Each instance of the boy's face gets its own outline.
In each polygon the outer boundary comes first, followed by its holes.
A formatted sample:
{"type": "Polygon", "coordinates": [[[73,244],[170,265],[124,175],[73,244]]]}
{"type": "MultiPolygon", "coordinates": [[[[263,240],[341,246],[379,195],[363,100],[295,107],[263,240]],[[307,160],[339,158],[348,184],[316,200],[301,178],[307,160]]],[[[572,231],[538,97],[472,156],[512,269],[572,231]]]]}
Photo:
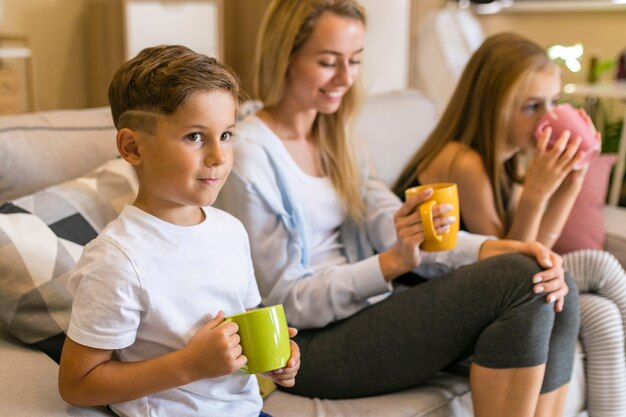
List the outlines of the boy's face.
{"type": "Polygon", "coordinates": [[[155,134],[140,133],[139,152],[141,160],[136,169],[140,179],[140,190],[135,204],[153,215],[176,224],[188,224],[191,218],[197,217],[197,207],[212,205],[228,176],[233,164],[232,136],[234,131],[236,107],[234,98],[227,91],[217,91],[196,93],[184,105],[171,115],[160,115],[157,119],[155,134]]]}

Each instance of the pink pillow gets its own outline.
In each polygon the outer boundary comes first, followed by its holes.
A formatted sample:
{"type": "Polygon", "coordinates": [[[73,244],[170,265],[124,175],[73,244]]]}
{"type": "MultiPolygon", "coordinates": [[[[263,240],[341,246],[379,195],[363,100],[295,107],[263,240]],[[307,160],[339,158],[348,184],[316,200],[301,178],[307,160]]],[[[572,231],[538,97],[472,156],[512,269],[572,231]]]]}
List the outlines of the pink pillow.
{"type": "Polygon", "coordinates": [[[562,254],[582,249],[604,249],[605,239],[605,233],[603,219],[603,210],[605,203],[611,169],[616,159],[616,154],[602,154],[590,164],[589,170],[586,175],[582,188],[574,204],[573,208],[561,234],[553,248],[555,252],[562,254]]]}

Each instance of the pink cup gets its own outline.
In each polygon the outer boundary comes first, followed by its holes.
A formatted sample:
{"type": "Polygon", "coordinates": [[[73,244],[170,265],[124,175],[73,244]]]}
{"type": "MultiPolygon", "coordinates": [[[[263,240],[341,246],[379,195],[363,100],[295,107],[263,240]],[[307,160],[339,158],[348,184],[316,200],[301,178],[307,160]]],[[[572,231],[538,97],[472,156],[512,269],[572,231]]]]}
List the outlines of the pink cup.
{"type": "Polygon", "coordinates": [[[540,120],[537,125],[535,132],[535,137],[539,138],[544,129],[549,126],[553,129],[549,141],[549,146],[553,145],[563,132],[565,130],[569,130],[571,135],[570,138],[581,137],[581,143],[579,149],[586,152],[584,159],[573,168],[576,169],[581,169],[600,154],[601,148],[601,142],[599,137],[594,130],[577,110],[577,109],[566,103],[557,106],[550,112],[546,113],[540,120]]]}

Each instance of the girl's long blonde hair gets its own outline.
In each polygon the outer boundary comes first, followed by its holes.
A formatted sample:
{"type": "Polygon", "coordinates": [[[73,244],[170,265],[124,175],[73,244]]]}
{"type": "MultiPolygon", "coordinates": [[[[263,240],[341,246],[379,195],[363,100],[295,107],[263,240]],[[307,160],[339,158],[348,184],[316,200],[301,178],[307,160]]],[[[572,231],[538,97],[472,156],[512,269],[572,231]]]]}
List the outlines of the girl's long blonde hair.
{"type": "MultiPolygon", "coordinates": [[[[263,102],[265,107],[270,109],[278,104],[283,96],[290,65],[294,55],[311,35],[315,23],[323,12],[328,11],[339,16],[353,18],[365,24],[366,19],[363,7],[354,0],[276,0],[271,3],[262,23],[256,51],[253,87],[254,95],[263,102]]],[[[351,218],[358,222],[364,219],[364,204],[360,191],[362,182],[360,177],[356,155],[356,147],[352,133],[352,126],[362,97],[360,84],[357,80],[344,96],[338,110],[331,114],[318,114],[313,126],[313,133],[320,151],[322,167],[336,190],[344,208],[351,218]]]]}
{"type": "Polygon", "coordinates": [[[549,68],[557,68],[547,55],[543,48],[522,36],[512,33],[502,33],[487,38],[477,51],[472,55],[444,112],[436,127],[400,175],[394,186],[394,191],[401,196],[405,188],[414,184],[419,176],[450,141],[457,141],[476,151],[481,157],[484,168],[489,178],[496,204],[497,213],[505,230],[510,226],[507,210],[513,183],[520,181],[517,155],[502,164],[499,158],[511,135],[512,123],[514,113],[521,105],[520,89],[527,82],[531,75],[549,68]]]}

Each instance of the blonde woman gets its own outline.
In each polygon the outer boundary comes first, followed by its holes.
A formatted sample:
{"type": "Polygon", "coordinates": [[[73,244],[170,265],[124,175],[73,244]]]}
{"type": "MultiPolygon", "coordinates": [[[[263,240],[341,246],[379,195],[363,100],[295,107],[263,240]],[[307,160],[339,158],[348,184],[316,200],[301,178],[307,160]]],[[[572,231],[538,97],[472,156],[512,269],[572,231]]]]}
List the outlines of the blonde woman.
{"type": "MultiPolygon", "coordinates": [[[[545,131],[537,141],[534,137],[535,127],[540,118],[558,102],[561,89],[560,70],[548,57],[544,49],[524,37],[511,33],[502,33],[488,38],[468,62],[450,102],[437,126],[406,168],[394,187],[398,195],[407,187],[423,183],[450,181],[459,185],[462,227],[471,232],[524,241],[536,240],[551,248],[561,232],[581,187],[587,168],[573,169],[585,156],[578,148],[581,139],[564,133],[550,149],[547,144],[551,131],[545,131]]],[[[626,276],[618,261],[605,251],[588,250],[567,254],[563,257],[565,269],[572,274],[581,293],[581,335],[586,355],[587,391],[589,415],[608,416],[626,416],[626,372],[624,344],[624,331],[626,324],[626,276]]]]}
{"type": "MultiPolygon", "coordinates": [[[[571,372],[578,325],[577,290],[563,274],[560,257],[539,244],[493,239],[461,232],[456,250],[430,254],[419,251],[424,234],[417,206],[432,193],[430,189],[403,204],[379,181],[370,176],[366,152],[354,142],[350,126],[360,100],[357,82],[364,48],[365,13],[354,0],[276,0],[271,3],[261,29],[256,66],[256,95],[264,102],[264,109],[238,123],[234,170],[221,195],[221,204],[243,222],[250,236],[255,272],[265,305],[283,303],[289,322],[300,330],[297,340],[303,357],[297,384],[288,391],[301,395],[326,398],[349,398],[374,395],[415,387],[460,358],[473,353],[470,380],[476,416],[556,416],[562,414],[563,402],[571,372]],[[393,293],[393,280],[414,270],[428,280],[402,292],[393,293]],[[541,277],[542,288],[532,284],[541,277]]],[[[438,230],[450,227],[449,208],[442,204],[435,211],[438,230]]]]}

